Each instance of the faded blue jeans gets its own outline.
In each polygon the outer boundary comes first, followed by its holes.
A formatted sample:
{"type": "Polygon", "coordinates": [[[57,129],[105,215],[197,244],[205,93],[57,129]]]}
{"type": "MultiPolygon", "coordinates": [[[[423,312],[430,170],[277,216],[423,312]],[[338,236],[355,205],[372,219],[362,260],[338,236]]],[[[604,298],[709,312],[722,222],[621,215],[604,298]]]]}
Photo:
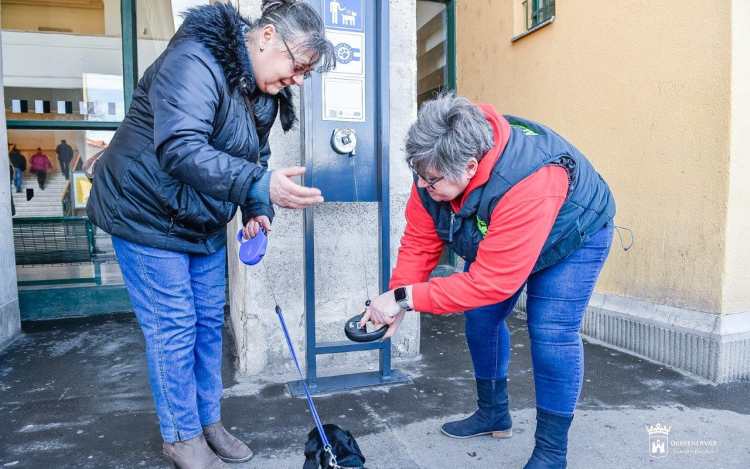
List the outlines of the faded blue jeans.
{"type": "MultiPolygon", "coordinates": [[[[591,237],[588,242],[564,260],[531,275],[527,280],[527,322],[530,338],[537,407],[559,415],[572,416],[578,401],[582,385],[584,370],[583,346],[579,331],[584,314],[598,277],[610,250],[613,234],[613,224],[611,222],[591,237]]],[[[506,378],[510,356],[510,334],[505,320],[512,311],[523,289],[523,285],[520,290],[503,302],[466,311],[466,335],[475,371],[476,378],[489,380],[506,378]]]]}
{"type": "Polygon", "coordinates": [[[23,172],[21,169],[15,168],[14,169],[14,176],[13,181],[17,192],[22,192],[23,172]]]}
{"type": "Polygon", "coordinates": [[[112,237],[112,241],[136,316],[143,331],[146,342],[146,353],[151,385],[163,439],[167,442],[190,439],[201,434],[203,425],[209,425],[220,421],[220,399],[222,395],[221,365],[222,361],[222,328],[224,324],[226,248],[211,255],[198,255],[151,248],[112,237]]]}

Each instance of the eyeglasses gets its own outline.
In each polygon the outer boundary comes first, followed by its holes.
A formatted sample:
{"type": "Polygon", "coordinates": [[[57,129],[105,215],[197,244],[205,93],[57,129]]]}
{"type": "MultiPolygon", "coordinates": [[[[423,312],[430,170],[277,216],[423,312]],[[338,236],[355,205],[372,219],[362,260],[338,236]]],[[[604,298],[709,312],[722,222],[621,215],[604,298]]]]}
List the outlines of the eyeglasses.
{"type": "Polygon", "coordinates": [[[445,178],[444,176],[443,176],[429,180],[426,178],[418,174],[419,177],[425,182],[426,186],[426,187],[430,188],[445,178]]]}
{"type": "Polygon", "coordinates": [[[303,65],[297,62],[295,57],[287,43],[284,38],[280,38],[285,46],[292,61],[293,65],[293,69],[294,75],[302,75],[303,79],[311,78],[312,72],[309,66],[303,65]]]}

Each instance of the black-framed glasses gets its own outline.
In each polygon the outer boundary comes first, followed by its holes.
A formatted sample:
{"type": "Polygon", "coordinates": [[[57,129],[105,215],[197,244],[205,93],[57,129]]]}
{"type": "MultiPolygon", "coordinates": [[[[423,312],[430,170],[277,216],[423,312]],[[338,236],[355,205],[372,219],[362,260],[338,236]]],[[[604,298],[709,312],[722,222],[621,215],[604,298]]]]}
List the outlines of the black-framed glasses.
{"type": "Polygon", "coordinates": [[[429,180],[421,175],[418,174],[419,176],[425,183],[428,188],[433,186],[445,178],[444,176],[443,176],[429,180]]]}
{"type": "Polygon", "coordinates": [[[291,59],[293,64],[293,71],[295,75],[302,75],[303,79],[311,78],[312,72],[309,66],[305,66],[297,62],[295,57],[292,51],[283,37],[281,39],[286,48],[291,59]]]}

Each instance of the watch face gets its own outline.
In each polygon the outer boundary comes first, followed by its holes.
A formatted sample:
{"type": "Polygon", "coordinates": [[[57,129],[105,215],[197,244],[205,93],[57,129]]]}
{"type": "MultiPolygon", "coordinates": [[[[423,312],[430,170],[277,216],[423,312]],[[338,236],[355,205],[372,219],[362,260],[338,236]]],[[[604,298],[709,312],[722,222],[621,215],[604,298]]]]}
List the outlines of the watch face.
{"type": "Polygon", "coordinates": [[[398,302],[403,300],[406,299],[406,289],[403,287],[401,287],[394,290],[395,300],[398,302]]]}

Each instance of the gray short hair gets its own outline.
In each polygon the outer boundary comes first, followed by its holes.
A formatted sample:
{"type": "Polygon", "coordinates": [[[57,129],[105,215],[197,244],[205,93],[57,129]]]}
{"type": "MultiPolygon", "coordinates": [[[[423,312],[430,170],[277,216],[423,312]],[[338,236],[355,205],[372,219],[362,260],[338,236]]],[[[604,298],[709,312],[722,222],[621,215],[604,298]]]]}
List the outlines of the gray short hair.
{"type": "Polygon", "coordinates": [[[457,181],[471,158],[479,160],[494,147],[494,132],[481,110],[467,99],[451,93],[444,93],[434,99],[423,103],[417,118],[408,131],[406,143],[406,161],[410,168],[423,177],[430,171],[436,171],[448,180],[457,181]]]}
{"type": "Polygon", "coordinates": [[[323,20],[313,7],[306,3],[296,0],[262,0],[262,16],[252,23],[251,29],[256,29],[270,24],[274,26],[278,34],[286,41],[291,41],[300,37],[304,37],[304,42],[300,45],[300,49],[312,52],[313,61],[317,64],[316,71],[323,73],[334,69],[336,63],[333,45],[326,37],[323,20]]]}

